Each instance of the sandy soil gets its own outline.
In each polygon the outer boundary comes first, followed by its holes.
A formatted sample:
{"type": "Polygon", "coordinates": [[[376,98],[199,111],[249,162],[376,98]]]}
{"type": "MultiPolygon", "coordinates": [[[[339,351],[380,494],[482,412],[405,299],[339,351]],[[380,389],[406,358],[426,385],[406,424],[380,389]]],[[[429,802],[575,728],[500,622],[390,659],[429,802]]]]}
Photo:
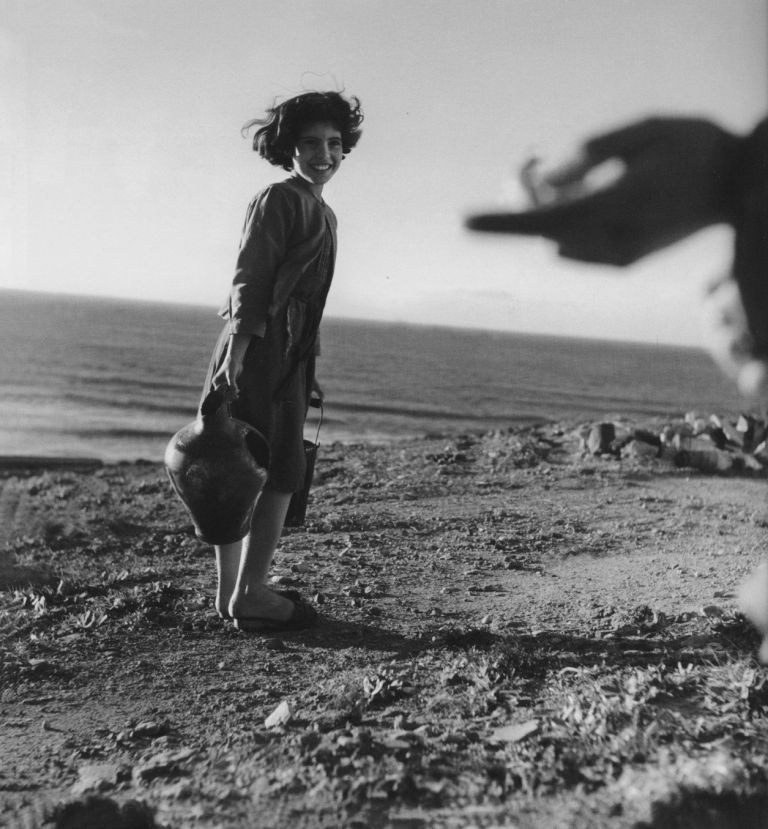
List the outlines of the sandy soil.
{"type": "Polygon", "coordinates": [[[585,827],[760,826],[768,811],[768,681],[753,659],[757,638],[734,607],[735,588],[761,558],[768,519],[763,472],[708,476],[651,456],[585,456],[571,424],[477,435],[438,436],[388,447],[322,446],[306,527],[286,531],[274,565],[274,581],[300,590],[321,609],[321,624],[309,631],[268,636],[238,633],[214,613],[212,555],[196,538],[159,465],[143,463],[102,466],[5,465],[0,474],[0,671],[0,824],[26,826],[299,827],[585,827]],[[278,709],[278,724],[264,723],[278,709]]]}

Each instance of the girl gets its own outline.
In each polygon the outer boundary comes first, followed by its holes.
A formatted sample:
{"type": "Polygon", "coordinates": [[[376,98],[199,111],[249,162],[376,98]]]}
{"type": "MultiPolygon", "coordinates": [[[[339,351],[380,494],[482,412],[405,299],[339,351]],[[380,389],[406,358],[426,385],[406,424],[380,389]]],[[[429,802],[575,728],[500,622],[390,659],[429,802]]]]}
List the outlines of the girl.
{"type": "Polygon", "coordinates": [[[243,129],[259,126],[253,137],[253,149],[271,164],[293,173],[290,177],[259,192],[248,207],[231,293],[219,314],[228,321],[212,355],[204,392],[227,384],[233,393],[232,414],[256,427],[270,443],[271,459],[268,480],[256,506],[250,534],[239,542],[216,547],[217,584],[216,607],[221,617],[232,618],[236,627],[247,631],[298,629],[312,625],[318,613],[295,591],[272,591],[265,584],[292,494],[302,487],[305,471],[303,428],[311,392],[323,396],[313,377],[318,328],[333,274],[336,250],[336,217],[322,198],[324,185],[337,173],[342,161],[360,139],[363,114],[358,99],[331,92],[298,95],[268,110],[266,118],[250,121],[243,129]]]}

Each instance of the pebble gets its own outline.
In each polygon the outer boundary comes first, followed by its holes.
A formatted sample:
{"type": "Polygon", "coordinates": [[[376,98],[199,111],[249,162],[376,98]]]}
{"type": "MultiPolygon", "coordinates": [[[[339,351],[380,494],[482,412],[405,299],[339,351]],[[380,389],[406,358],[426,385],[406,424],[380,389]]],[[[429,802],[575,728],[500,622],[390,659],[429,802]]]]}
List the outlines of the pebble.
{"type": "Polygon", "coordinates": [[[157,737],[166,734],[168,731],[168,726],[166,723],[150,721],[145,721],[137,724],[132,730],[132,737],[157,737]]]}
{"type": "Polygon", "coordinates": [[[71,788],[72,793],[78,795],[82,794],[88,791],[102,791],[106,789],[113,788],[117,783],[119,770],[117,765],[108,763],[98,763],[81,766],[78,770],[79,778],[71,788]]]}
{"type": "Polygon", "coordinates": [[[282,701],[264,721],[264,726],[267,728],[277,727],[285,724],[290,721],[292,714],[291,709],[287,701],[282,701]]]}
{"type": "Polygon", "coordinates": [[[285,641],[278,637],[271,637],[264,640],[263,645],[264,648],[275,651],[286,651],[286,646],[285,641]]]}

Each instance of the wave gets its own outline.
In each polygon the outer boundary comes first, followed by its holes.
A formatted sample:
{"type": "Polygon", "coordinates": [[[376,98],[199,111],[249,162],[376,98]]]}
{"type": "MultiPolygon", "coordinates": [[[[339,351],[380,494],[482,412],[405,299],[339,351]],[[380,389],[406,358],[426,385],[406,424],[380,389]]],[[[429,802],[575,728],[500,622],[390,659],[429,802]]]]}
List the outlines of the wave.
{"type": "Polygon", "coordinates": [[[103,438],[112,439],[135,438],[142,438],[163,439],[167,442],[172,436],[167,430],[143,428],[110,428],[108,429],[97,429],[93,431],[93,435],[103,438]]]}
{"type": "Polygon", "coordinates": [[[356,414],[369,413],[420,419],[429,418],[437,418],[451,420],[464,420],[473,416],[465,413],[448,410],[441,408],[425,408],[414,406],[355,403],[344,402],[336,404],[339,411],[356,414]]]}
{"type": "MultiPolygon", "coordinates": [[[[704,353],[687,347],[607,342],[543,336],[328,319],[323,322],[323,356],[319,362],[320,381],[326,393],[324,435],[348,441],[396,439],[450,429],[479,430],[577,417],[672,415],[695,409],[724,414],[739,410],[740,400],[704,353]]],[[[46,452],[81,456],[93,453],[105,458],[161,458],[169,436],[194,417],[211,351],[222,324],[212,309],[52,296],[14,292],[0,304],[0,454],[11,454],[27,444],[44,446],[46,452]]]]}
{"type": "Polygon", "coordinates": [[[87,386],[91,385],[102,387],[107,385],[127,389],[134,389],[139,393],[144,391],[188,394],[196,390],[200,390],[202,383],[194,384],[188,381],[182,382],[164,379],[153,380],[142,377],[133,377],[115,374],[108,375],[104,374],[87,374],[79,373],[76,378],[77,382],[87,386]]]}
{"type": "Polygon", "coordinates": [[[197,401],[194,405],[190,404],[168,403],[156,402],[139,397],[133,398],[125,396],[115,397],[111,396],[105,397],[103,393],[90,395],[86,394],[68,392],[62,395],[62,400],[79,405],[103,409],[163,413],[172,416],[182,417],[195,412],[197,407],[197,401]]]}

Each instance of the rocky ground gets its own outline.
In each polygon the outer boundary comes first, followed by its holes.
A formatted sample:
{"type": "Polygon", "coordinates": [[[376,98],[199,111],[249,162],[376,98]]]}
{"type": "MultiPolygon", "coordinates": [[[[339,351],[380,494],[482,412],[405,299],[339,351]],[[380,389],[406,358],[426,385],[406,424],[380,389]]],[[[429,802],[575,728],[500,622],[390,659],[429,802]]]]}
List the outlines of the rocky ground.
{"type": "MultiPolygon", "coordinates": [[[[274,565],[274,582],[301,590],[321,611],[320,625],[309,631],[269,636],[238,633],[214,613],[212,555],[195,536],[159,465],[143,463],[102,466],[5,463],[0,475],[0,825],[25,827],[243,827],[426,827],[566,828],[763,827],[768,813],[768,672],[753,661],[758,638],[735,608],[735,589],[761,558],[768,524],[765,473],[758,464],[733,464],[720,474],[676,466],[671,455],[641,439],[604,452],[572,423],[479,435],[439,436],[384,447],[335,445],[321,447],[307,524],[286,533],[274,565]]],[[[663,423],[622,425],[643,435],[662,433],[663,423]]]]}

